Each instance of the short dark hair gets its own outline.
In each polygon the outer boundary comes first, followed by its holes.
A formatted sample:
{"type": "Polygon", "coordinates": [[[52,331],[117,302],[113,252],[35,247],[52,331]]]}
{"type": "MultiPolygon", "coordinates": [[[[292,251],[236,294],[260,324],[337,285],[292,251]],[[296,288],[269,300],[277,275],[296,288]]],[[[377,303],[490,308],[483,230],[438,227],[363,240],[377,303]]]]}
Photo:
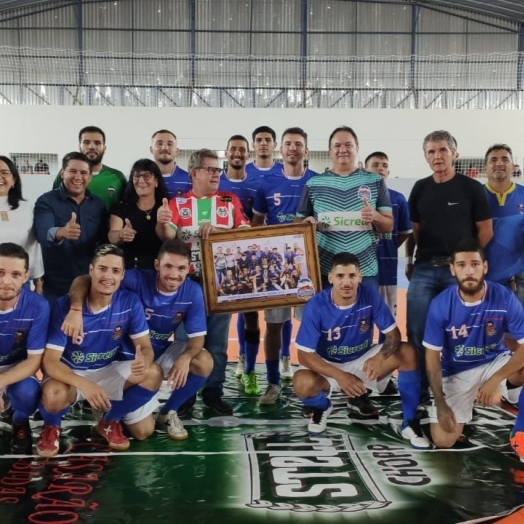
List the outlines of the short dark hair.
{"type": "Polygon", "coordinates": [[[249,150],[249,143],[247,139],[242,135],[237,134],[230,137],[227,143],[227,145],[226,149],[229,149],[229,146],[231,141],[240,140],[245,142],[247,147],[248,152],[249,150]]]}
{"type": "Polygon", "coordinates": [[[176,141],[177,139],[177,137],[173,132],[166,129],[162,129],[157,131],[152,135],[151,139],[154,139],[157,134],[169,134],[173,136],[176,141]]]}
{"type": "Polygon", "coordinates": [[[104,145],[105,145],[106,139],[105,132],[104,134],[103,130],[98,127],[94,126],[86,126],[80,130],[78,137],[79,143],[81,143],[82,139],[82,135],[85,133],[98,133],[102,135],[104,145]]]}
{"type": "Polygon", "coordinates": [[[379,151],[377,151],[372,153],[367,156],[364,162],[364,165],[367,166],[369,160],[374,157],[384,160],[389,161],[389,159],[386,153],[379,151]]]}
{"type": "Polygon", "coordinates": [[[510,156],[513,160],[513,156],[512,149],[506,144],[500,143],[496,143],[489,147],[485,155],[484,160],[484,165],[486,165],[489,157],[490,153],[496,150],[504,150],[509,153],[510,156]]]}
{"type": "Polygon", "coordinates": [[[19,202],[25,200],[22,196],[22,187],[21,178],[18,170],[15,163],[9,158],[5,156],[0,156],[0,161],[3,161],[7,166],[14,180],[14,184],[11,188],[8,193],[8,203],[11,209],[17,209],[19,206],[19,202]]]}
{"type": "Polygon", "coordinates": [[[139,159],[132,166],[128,181],[125,188],[124,193],[122,198],[123,202],[131,203],[139,201],[133,181],[133,173],[136,171],[147,171],[153,174],[158,184],[155,190],[154,197],[155,195],[155,204],[161,204],[163,199],[164,198],[168,198],[168,192],[161,172],[157,164],[150,159],[139,159]]]}
{"type": "Polygon", "coordinates": [[[191,259],[191,252],[189,248],[186,243],[179,239],[171,239],[166,241],[162,244],[158,253],[157,258],[159,260],[167,253],[181,256],[188,259],[189,262],[191,259]]]}
{"type": "Polygon", "coordinates": [[[453,264],[455,262],[456,254],[463,252],[476,253],[480,254],[482,261],[485,261],[486,259],[484,251],[480,245],[477,240],[469,238],[471,239],[464,239],[459,242],[453,252],[450,258],[450,262],[453,264]]]}
{"type": "Polygon", "coordinates": [[[344,131],[350,133],[353,137],[355,141],[356,146],[358,147],[359,145],[358,138],[355,132],[352,128],[348,126],[343,125],[338,127],[330,134],[328,144],[328,149],[330,149],[332,140],[335,134],[339,132],[344,131]]]}
{"type": "Polygon", "coordinates": [[[81,152],[74,151],[65,155],[62,160],[62,169],[65,170],[68,166],[69,161],[74,160],[78,160],[86,163],[89,167],[89,172],[92,173],[92,164],[89,158],[81,152]]]}
{"type": "Polygon", "coordinates": [[[107,243],[99,246],[94,250],[93,255],[90,263],[94,266],[98,259],[104,256],[110,255],[114,255],[122,258],[123,267],[125,266],[124,261],[124,251],[119,247],[113,244],[107,243]]]}
{"type": "Polygon", "coordinates": [[[267,133],[271,134],[272,137],[274,142],[276,142],[276,134],[274,130],[268,126],[259,126],[253,131],[252,136],[252,140],[255,141],[256,135],[260,133],[267,133]]]}
{"type": "Polygon", "coordinates": [[[346,266],[353,265],[358,269],[360,269],[360,264],[357,256],[351,253],[346,252],[342,252],[334,255],[332,260],[331,269],[338,265],[346,266]]]}
{"type": "Polygon", "coordinates": [[[283,143],[284,136],[290,134],[295,134],[299,135],[303,137],[305,142],[305,146],[307,147],[308,140],[308,136],[307,134],[302,128],[298,127],[290,127],[285,130],[282,134],[282,141],[283,143]]]}
{"type": "Polygon", "coordinates": [[[14,258],[24,260],[25,270],[27,271],[29,267],[29,258],[28,254],[20,245],[9,242],[4,243],[0,243],[0,257],[14,258]]]}

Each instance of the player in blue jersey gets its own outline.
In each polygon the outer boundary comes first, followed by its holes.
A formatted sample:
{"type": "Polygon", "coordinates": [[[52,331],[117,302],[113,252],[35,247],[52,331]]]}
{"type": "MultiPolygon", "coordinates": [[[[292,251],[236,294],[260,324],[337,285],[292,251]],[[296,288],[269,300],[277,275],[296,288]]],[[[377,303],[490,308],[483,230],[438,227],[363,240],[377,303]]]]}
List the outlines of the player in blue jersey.
{"type": "MultiPolygon", "coordinates": [[[[189,271],[191,255],[186,243],[174,238],[163,243],[155,261],[155,270],[127,270],[122,283],[122,287],[137,294],[142,302],[149,328],[151,343],[154,353],[155,361],[162,369],[168,384],[173,390],[157,417],[157,425],[166,430],[170,438],[181,441],[188,437],[188,433],[179,418],[177,412],[181,405],[195,394],[203,386],[211,372],[213,365],[213,361],[209,353],[203,349],[206,332],[206,316],[203,294],[200,286],[186,277],[189,271]],[[183,321],[189,342],[169,341],[181,322],[183,321]]],[[[71,310],[62,329],[73,338],[82,331],[81,315],[76,311],[82,303],[88,291],[90,281],[89,277],[79,277],[73,284],[70,294],[71,298],[71,310]]],[[[158,402],[155,398],[135,412],[127,414],[124,418],[126,425],[140,423],[140,430],[149,434],[154,426],[152,413],[158,406],[158,402]]],[[[127,359],[132,359],[134,354],[126,354],[127,359]]]]}
{"type": "MultiPolygon", "coordinates": [[[[483,280],[488,269],[484,254],[477,243],[471,240],[459,243],[451,258],[450,269],[458,284],[447,288],[431,301],[423,341],[425,347],[427,376],[434,395],[434,402],[430,413],[431,433],[433,441],[437,447],[446,448],[453,446],[462,433],[464,425],[470,421],[475,400],[483,406],[490,406],[496,403],[499,388],[506,378],[516,385],[522,385],[524,381],[524,317],[521,306],[513,293],[503,285],[483,280]],[[510,352],[504,345],[504,332],[509,332],[516,342],[516,351],[510,352]]],[[[524,459],[524,397],[521,392],[519,399],[519,412],[509,440],[518,455],[524,459]]]]}
{"type": "MultiPolygon", "coordinates": [[[[53,307],[47,342],[43,358],[43,369],[46,376],[42,385],[42,396],[39,409],[45,423],[36,447],[39,455],[49,457],[58,454],[62,417],[77,400],[86,399],[93,409],[106,411],[96,427],[97,432],[107,441],[110,448],[116,450],[127,450],[130,444],[128,438],[123,435],[120,421],[126,414],[134,411],[149,402],[161,385],[162,375],[160,367],[153,363],[154,355],[150,342],[148,326],[140,300],[135,294],[119,288],[124,275],[124,252],[116,246],[105,244],[96,249],[89,270],[91,285],[89,293],[82,306],[83,335],[74,340],[62,332],[61,326],[70,308],[69,295],[60,298],[53,307]],[[133,360],[122,361],[118,358],[122,352],[135,354],[133,360]]],[[[128,427],[132,435],[138,438],[146,438],[138,423],[128,427]]]]}
{"type": "MultiPolygon", "coordinates": [[[[296,393],[306,407],[313,408],[312,417],[307,428],[310,434],[319,435],[326,429],[327,419],[333,408],[329,398],[332,390],[342,390],[351,399],[367,394],[367,388],[381,392],[386,386],[392,372],[398,370],[398,381],[403,413],[402,435],[414,448],[427,449],[430,445],[420,428],[416,416],[420,391],[420,372],[417,367],[416,353],[410,344],[401,342],[399,330],[387,306],[374,288],[361,284],[362,278],[358,258],[351,253],[339,253],[334,256],[328,279],[332,286],[320,292],[306,303],[296,341],[301,369],[295,372],[293,384],[296,393]],[[386,336],[383,344],[373,345],[373,328],[374,324],[386,336]]],[[[348,402],[348,410],[353,410],[353,404],[348,402]]]]}
{"type": "Polygon", "coordinates": [[[273,153],[277,145],[276,138],[276,134],[274,130],[268,126],[260,126],[255,129],[252,134],[253,143],[252,144],[255,155],[254,160],[246,165],[246,171],[248,175],[259,176],[257,177],[264,176],[275,169],[280,170],[280,165],[277,161],[273,159],[273,153]]]}
{"type": "Polygon", "coordinates": [[[40,392],[39,383],[35,376],[40,364],[46,341],[49,318],[49,305],[43,297],[23,287],[29,277],[29,258],[27,252],[17,244],[9,243],[1,243],[0,251],[0,414],[10,405],[13,409],[12,424],[11,451],[16,454],[32,454],[32,440],[29,419],[36,409],[40,392]]]}
{"type": "MultiPolygon", "coordinates": [[[[307,134],[301,128],[295,127],[286,129],[282,136],[282,144],[280,150],[283,160],[283,167],[279,170],[274,170],[264,176],[261,188],[257,195],[254,206],[253,226],[264,225],[264,220],[267,225],[290,223],[294,221],[297,208],[305,183],[317,173],[305,167],[305,160],[308,154],[307,143],[307,134]]],[[[281,308],[265,311],[266,329],[265,350],[268,386],[266,391],[260,399],[260,404],[274,404],[280,395],[280,380],[279,351],[282,345],[283,333],[283,327],[286,322],[291,322],[291,308],[281,308]]],[[[291,370],[290,362],[288,354],[285,364],[287,369],[291,370]]],[[[283,262],[282,256],[278,255],[279,264],[283,262]]],[[[289,376],[293,375],[288,370],[289,376]]]]}
{"type": "Polygon", "coordinates": [[[177,136],[169,130],[163,129],[155,132],[152,136],[150,151],[163,176],[169,199],[182,195],[191,189],[191,183],[188,172],[179,167],[176,163],[176,158],[179,152],[177,145],[177,136]]]}

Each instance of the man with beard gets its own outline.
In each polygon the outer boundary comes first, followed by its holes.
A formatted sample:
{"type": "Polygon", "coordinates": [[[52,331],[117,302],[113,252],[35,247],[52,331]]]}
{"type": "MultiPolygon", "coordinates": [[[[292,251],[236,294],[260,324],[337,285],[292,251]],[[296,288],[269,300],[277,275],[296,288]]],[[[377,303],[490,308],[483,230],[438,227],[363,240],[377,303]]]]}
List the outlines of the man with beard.
{"type": "MultiPolygon", "coordinates": [[[[434,399],[430,413],[431,433],[434,444],[440,448],[448,448],[453,446],[462,433],[464,425],[470,421],[475,400],[483,406],[491,406],[497,402],[499,386],[507,379],[514,385],[524,384],[524,317],[520,303],[512,292],[505,286],[483,280],[488,269],[483,251],[475,240],[469,239],[458,244],[451,257],[450,270],[457,283],[439,294],[430,304],[423,341],[425,349],[427,375],[434,399]],[[514,352],[507,350],[504,344],[504,335],[508,330],[516,343],[514,352]]],[[[510,438],[510,444],[520,457],[524,459],[524,409],[520,409],[510,438]]],[[[522,392],[519,397],[519,408],[524,407],[524,398],[522,392]]]]}
{"type": "MultiPolygon", "coordinates": [[[[88,188],[92,193],[102,199],[108,212],[112,205],[120,201],[124,189],[126,185],[126,179],[123,173],[102,163],[103,158],[106,151],[106,139],[105,134],[100,128],[93,126],[87,126],[80,130],[79,135],[79,151],[87,156],[92,166],[92,178],[88,188]]],[[[53,189],[58,188],[63,181],[59,173],[53,184],[53,189]]]]}
{"type": "Polygon", "coordinates": [[[176,163],[176,158],[179,152],[177,145],[177,136],[169,130],[163,129],[155,132],[152,136],[150,151],[163,176],[168,193],[169,199],[183,194],[191,189],[191,183],[188,172],[180,168],[176,163]]]}

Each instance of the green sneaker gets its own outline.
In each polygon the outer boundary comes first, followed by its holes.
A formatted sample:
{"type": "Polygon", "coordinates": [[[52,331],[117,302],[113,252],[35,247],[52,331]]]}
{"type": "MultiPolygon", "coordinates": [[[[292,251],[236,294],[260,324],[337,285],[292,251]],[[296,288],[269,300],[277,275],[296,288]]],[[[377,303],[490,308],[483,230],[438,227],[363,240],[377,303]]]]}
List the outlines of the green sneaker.
{"type": "Polygon", "coordinates": [[[257,382],[257,376],[254,370],[248,374],[242,374],[241,381],[244,387],[245,393],[249,395],[257,395],[261,392],[257,382]]]}

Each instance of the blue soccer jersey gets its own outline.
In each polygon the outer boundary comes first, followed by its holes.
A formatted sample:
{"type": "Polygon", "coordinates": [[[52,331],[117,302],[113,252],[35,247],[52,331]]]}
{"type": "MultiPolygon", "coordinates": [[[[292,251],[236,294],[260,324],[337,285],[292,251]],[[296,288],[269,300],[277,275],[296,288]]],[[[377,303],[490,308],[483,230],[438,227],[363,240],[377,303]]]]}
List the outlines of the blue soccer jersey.
{"type": "Polygon", "coordinates": [[[185,193],[192,189],[192,185],[189,176],[188,172],[182,169],[177,165],[174,170],[170,175],[164,175],[163,178],[168,194],[168,199],[170,200],[176,196],[180,196],[185,193]]]}
{"type": "Polygon", "coordinates": [[[381,332],[387,333],[396,327],[395,321],[389,309],[376,290],[370,287],[360,284],[358,289],[356,303],[346,308],[342,308],[335,305],[332,299],[332,287],[322,291],[309,300],[304,307],[303,318],[296,339],[296,347],[300,350],[308,352],[314,352],[327,361],[340,363],[352,361],[358,359],[372,347],[373,329],[375,324],[381,332]]]}
{"type": "Polygon", "coordinates": [[[253,207],[256,195],[261,185],[261,179],[260,175],[249,175],[243,180],[233,180],[228,178],[225,171],[221,174],[218,191],[224,191],[230,193],[234,193],[240,200],[244,214],[251,220],[253,216],[253,207]]]}
{"type": "Polygon", "coordinates": [[[494,218],[498,218],[520,214],[524,214],[524,186],[512,182],[510,188],[505,193],[500,194],[495,191],[487,184],[484,186],[486,191],[487,198],[494,218]]]}
{"type": "Polygon", "coordinates": [[[381,233],[379,241],[377,245],[377,254],[379,285],[384,286],[397,286],[398,251],[397,243],[399,234],[411,233],[412,227],[409,217],[409,210],[406,198],[400,193],[394,190],[389,189],[392,211],[394,220],[393,231],[390,233],[381,233]]]}
{"type": "Polygon", "coordinates": [[[246,172],[249,176],[262,177],[274,171],[280,171],[282,167],[282,164],[275,160],[272,165],[268,168],[261,168],[256,165],[255,161],[246,164],[246,172]]]}
{"type": "Polygon", "coordinates": [[[156,283],[157,277],[156,271],[150,270],[127,270],[124,277],[123,287],[136,293],[142,302],[150,332],[151,343],[155,354],[155,360],[161,356],[170,344],[169,339],[183,320],[186,332],[189,338],[206,334],[207,328],[203,294],[201,286],[187,278],[176,292],[169,294],[158,291],[156,283]]]}
{"type": "Polygon", "coordinates": [[[26,359],[29,354],[42,354],[46,344],[50,312],[48,302],[42,296],[23,288],[14,307],[6,311],[0,311],[0,366],[14,365],[26,359]]]}
{"type": "Polygon", "coordinates": [[[110,305],[95,313],[91,312],[85,300],[82,310],[84,335],[79,344],[74,344],[71,338],[62,333],[61,326],[64,319],[69,312],[70,304],[69,296],[62,297],[53,305],[47,347],[54,350],[63,351],[61,361],[74,370],[93,370],[103,368],[118,358],[118,353],[135,354],[134,344],[131,339],[139,338],[149,333],[143,308],[137,295],[126,290],[120,289],[113,294],[110,305]]]}
{"type": "Polygon", "coordinates": [[[504,333],[509,332],[518,343],[524,343],[524,315],[520,304],[515,296],[507,287],[491,282],[486,282],[484,298],[476,303],[466,303],[460,297],[457,286],[450,287],[434,298],[430,305],[424,335],[423,346],[431,350],[442,351],[441,363],[443,376],[450,376],[485,364],[495,359],[497,355],[506,350],[503,344],[504,333]]]}
{"type": "Polygon", "coordinates": [[[309,179],[317,174],[313,171],[307,168],[301,177],[288,177],[281,171],[275,171],[265,175],[262,181],[260,189],[257,194],[254,205],[254,213],[260,215],[266,215],[266,223],[269,225],[289,223],[294,221],[298,205],[300,201],[304,186],[309,179]]]}

